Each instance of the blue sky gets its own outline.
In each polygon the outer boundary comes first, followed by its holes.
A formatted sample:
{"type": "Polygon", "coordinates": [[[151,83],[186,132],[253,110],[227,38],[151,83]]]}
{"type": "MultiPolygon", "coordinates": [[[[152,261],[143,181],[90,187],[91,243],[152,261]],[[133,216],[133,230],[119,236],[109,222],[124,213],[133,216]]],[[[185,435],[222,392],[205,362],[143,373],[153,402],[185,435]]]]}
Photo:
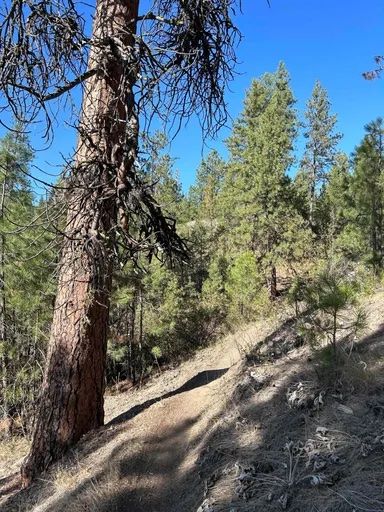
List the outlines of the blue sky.
{"type": "MultiPolygon", "coordinates": [[[[268,71],[274,71],[281,60],[285,62],[292,79],[292,87],[297,101],[297,109],[302,112],[316,80],[319,79],[328,91],[333,108],[339,119],[338,130],[344,134],[341,149],[350,153],[362,137],[365,124],[376,117],[384,114],[384,80],[364,81],[361,73],[374,67],[373,57],[384,52],[384,0],[272,0],[269,8],[266,0],[242,0],[243,13],[237,16],[237,24],[244,37],[238,49],[240,64],[237,69],[239,73],[227,94],[227,100],[230,113],[233,118],[239,115],[246,90],[252,79],[268,71]]],[[[208,141],[203,145],[200,129],[196,120],[192,120],[178,135],[171,145],[170,152],[176,159],[176,167],[179,171],[185,191],[193,181],[195,172],[203,154],[207,154],[210,148],[215,148],[225,155],[225,148],[222,142],[230,132],[229,128],[223,129],[215,141],[208,141]]],[[[57,171],[60,164],[60,153],[69,154],[74,144],[74,133],[62,125],[56,129],[56,137],[50,148],[37,154],[37,164],[51,173],[57,171]]],[[[39,144],[37,132],[33,137],[33,143],[39,144]]]]}
{"type": "MultiPolygon", "coordinates": [[[[274,71],[281,60],[285,62],[291,77],[298,110],[302,112],[315,82],[318,78],[328,91],[334,113],[338,114],[338,130],[344,134],[340,148],[350,154],[363,135],[365,124],[379,115],[384,115],[384,80],[368,82],[362,78],[362,72],[374,67],[373,57],[384,51],[384,0],[378,0],[286,0],[271,0],[271,8],[262,0],[243,0],[243,15],[236,20],[244,38],[237,53],[241,62],[239,69],[240,74],[232,85],[227,97],[231,115],[235,118],[241,111],[245,90],[249,87],[251,80],[267,71],[274,71]]],[[[179,156],[178,164],[184,186],[188,186],[193,178],[195,168],[201,157],[201,140],[194,124],[185,130],[172,145],[172,153],[179,156]]],[[[213,140],[210,145],[224,152],[223,144],[213,140]]],[[[218,136],[223,140],[230,132],[224,129],[218,136]]]]}

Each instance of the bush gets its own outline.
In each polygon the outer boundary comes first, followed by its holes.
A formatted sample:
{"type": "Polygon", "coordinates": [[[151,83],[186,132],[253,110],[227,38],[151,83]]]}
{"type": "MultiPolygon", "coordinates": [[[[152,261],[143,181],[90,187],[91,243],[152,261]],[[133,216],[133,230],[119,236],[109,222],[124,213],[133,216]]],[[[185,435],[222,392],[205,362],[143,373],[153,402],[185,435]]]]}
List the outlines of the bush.
{"type": "Polygon", "coordinates": [[[302,334],[310,343],[315,344],[324,341],[330,344],[333,360],[337,361],[338,349],[338,340],[342,334],[347,339],[355,336],[365,327],[366,319],[365,313],[359,305],[357,300],[362,288],[362,284],[357,273],[342,263],[329,265],[310,282],[300,288],[309,312],[305,319],[301,323],[299,328],[302,334]]]}
{"type": "Polygon", "coordinates": [[[246,251],[237,256],[233,261],[228,271],[228,279],[225,288],[230,301],[230,308],[231,316],[236,320],[240,317],[241,320],[249,321],[255,319],[255,317],[265,312],[266,304],[270,309],[270,302],[268,298],[268,293],[264,286],[264,279],[258,270],[256,259],[254,255],[251,251],[246,251]]]}

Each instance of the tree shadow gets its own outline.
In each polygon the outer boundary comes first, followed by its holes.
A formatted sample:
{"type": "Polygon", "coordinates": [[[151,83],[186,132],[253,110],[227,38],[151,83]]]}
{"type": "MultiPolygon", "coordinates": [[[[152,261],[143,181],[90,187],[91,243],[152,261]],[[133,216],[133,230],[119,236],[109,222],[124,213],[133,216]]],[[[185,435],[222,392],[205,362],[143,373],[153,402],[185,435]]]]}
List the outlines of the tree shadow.
{"type": "MultiPolygon", "coordinates": [[[[146,446],[140,445],[136,437],[128,446],[126,440],[119,438],[109,454],[94,474],[46,508],[45,512],[65,512],[71,503],[71,511],[88,510],[99,512],[195,512],[204,499],[211,500],[213,512],[264,510],[268,512],[347,512],[366,509],[376,512],[384,511],[382,479],[384,432],[384,381],[381,368],[376,366],[377,358],[384,358],[384,330],[382,326],[355,346],[357,355],[368,344],[375,343],[375,351],[367,362],[367,370],[352,366],[344,369],[361,372],[344,383],[321,378],[328,371],[322,358],[322,352],[309,353],[306,347],[296,347],[295,322],[289,320],[264,340],[264,354],[259,345],[244,364],[244,373],[260,376],[268,371],[273,376],[240,400],[235,389],[222,408],[221,416],[215,418],[201,439],[191,439],[191,432],[201,417],[192,415],[188,420],[176,424],[167,431],[146,439],[146,446]],[[308,392],[308,399],[299,406],[289,405],[288,396],[300,389],[301,383],[308,392]],[[198,457],[194,464],[186,467],[185,462],[192,448],[197,448],[198,457]],[[323,403],[316,401],[321,394],[323,403]]],[[[160,400],[197,388],[224,375],[227,369],[202,372],[176,390],[132,408],[106,425],[116,435],[116,427],[128,429],[130,419],[160,400]]],[[[3,511],[10,512],[21,508],[5,507],[3,511]]]]}
{"type": "Polygon", "coordinates": [[[135,406],[111,420],[106,426],[118,425],[131,419],[154,404],[162,401],[166,399],[177,395],[209,384],[222,376],[227,372],[229,368],[224,369],[208,370],[200,372],[182,385],[182,386],[174,390],[135,406]]]}
{"type": "MultiPolygon", "coordinates": [[[[103,427],[86,435],[59,463],[70,466],[74,461],[88,456],[102,446],[113,442],[121,432],[129,428],[129,421],[153,405],[164,400],[209,384],[223,376],[229,368],[206,370],[199,373],[174,390],[135,406],[113,419],[103,427]]],[[[38,503],[52,492],[52,484],[47,477],[45,484],[44,479],[33,484],[29,489],[21,490],[16,494],[11,495],[4,505],[4,510],[11,511],[21,511],[20,507],[27,501],[31,503],[38,503]]],[[[79,485],[75,492],[66,494],[64,502],[78,496],[87,491],[89,485],[93,485],[94,481],[104,480],[106,471],[100,470],[89,479],[79,485]]],[[[0,497],[10,494],[20,485],[19,475],[15,474],[2,480],[3,485],[0,489],[0,497]]],[[[175,436],[179,436],[193,425],[190,421],[185,424],[175,428],[162,440],[169,451],[173,453],[173,441],[175,436]]],[[[121,442],[113,450],[107,463],[108,469],[123,448],[125,442],[121,442]]],[[[129,456],[134,464],[141,458],[140,452],[136,455],[129,456]]],[[[62,505],[60,499],[52,510],[62,505]]],[[[179,461],[175,460],[171,465],[176,468],[179,461]]],[[[52,473],[53,469],[48,473],[52,473]]]]}
{"type": "Polygon", "coordinates": [[[357,348],[360,352],[363,352],[371,348],[376,348],[374,347],[378,345],[380,346],[382,342],[382,340],[384,336],[384,323],[381,323],[375,332],[370,334],[366,336],[358,343],[357,348]]]}
{"type": "MultiPolygon", "coordinates": [[[[367,362],[369,369],[363,370],[351,360],[346,362],[345,372],[359,372],[340,383],[340,372],[332,383],[332,369],[323,358],[323,349],[309,355],[305,347],[297,349],[294,336],[290,337],[291,349],[287,349],[288,340],[282,338],[295,327],[290,320],[266,338],[269,369],[275,370],[272,384],[266,380],[265,387],[253,392],[249,398],[236,402],[234,396],[229,399],[224,411],[225,421],[219,421],[199,446],[199,457],[194,466],[184,473],[174,468],[156,491],[156,498],[142,506],[134,501],[130,502],[131,507],[123,505],[128,498],[123,488],[102,503],[101,511],[160,512],[195,512],[204,499],[208,500],[204,509],[219,512],[249,512],[253,510],[303,512],[347,512],[366,509],[376,512],[384,511],[384,493],[382,485],[382,476],[384,432],[384,409],[383,402],[384,382],[380,369],[375,366],[378,354],[384,358],[384,331],[382,327],[356,345],[356,355],[367,343],[374,342],[377,350],[367,362]],[[299,384],[307,386],[308,400],[296,407],[288,404],[288,394],[300,389],[299,384]],[[324,404],[315,401],[321,394],[324,404]],[[228,411],[234,411],[229,420],[228,411]]],[[[246,372],[256,372],[266,365],[257,361],[261,351],[256,350],[255,359],[249,358],[244,368],[246,372]]],[[[137,497],[145,495],[145,488],[141,487],[136,492],[137,497]]],[[[129,468],[135,459],[127,458],[124,463],[129,468]]]]}
{"type": "Polygon", "coordinates": [[[246,360],[248,364],[261,364],[268,361],[272,362],[277,360],[289,353],[292,349],[297,348],[303,345],[304,341],[302,337],[298,335],[296,328],[296,323],[308,313],[304,312],[297,317],[291,317],[286,320],[276,329],[272,333],[268,335],[253,348],[246,356],[246,360]]]}
{"type": "Polygon", "coordinates": [[[18,472],[7,476],[0,479],[0,497],[4,495],[10,494],[15,491],[16,491],[20,488],[21,482],[21,477],[19,473],[20,472],[18,472]]]}
{"type": "MultiPolygon", "coordinates": [[[[345,360],[342,371],[336,371],[323,358],[323,349],[309,355],[305,349],[300,349],[282,360],[280,354],[270,366],[276,368],[274,383],[257,392],[248,400],[237,404],[238,410],[232,421],[219,426],[206,440],[199,459],[200,473],[206,483],[206,492],[201,495],[201,500],[208,498],[214,512],[249,512],[253,510],[303,512],[350,512],[354,510],[368,510],[378,512],[384,511],[384,490],[382,484],[384,429],[384,383],[382,368],[384,357],[384,329],[381,325],[376,331],[356,344],[354,354],[358,357],[345,360]],[[307,399],[299,406],[290,405],[288,398],[303,389],[307,391],[307,399]],[[365,358],[366,367],[359,366],[361,352],[365,353],[366,345],[374,344],[375,351],[365,358]],[[376,364],[381,359],[381,367],[376,364]]],[[[250,358],[248,365],[252,373],[257,373],[258,365],[250,358]]]]}

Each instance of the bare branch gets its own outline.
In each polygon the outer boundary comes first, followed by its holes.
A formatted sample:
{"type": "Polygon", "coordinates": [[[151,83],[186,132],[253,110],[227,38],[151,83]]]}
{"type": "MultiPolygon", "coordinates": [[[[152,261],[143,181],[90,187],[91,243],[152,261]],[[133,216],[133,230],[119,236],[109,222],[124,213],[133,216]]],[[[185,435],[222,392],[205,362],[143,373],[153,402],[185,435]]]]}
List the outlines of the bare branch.
{"type": "Polygon", "coordinates": [[[376,69],[366,72],[363,73],[363,77],[367,80],[373,80],[377,78],[380,78],[381,75],[384,70],[384,56],[376,56],[375,58],[375,62],[378,67],[376,69]]]}

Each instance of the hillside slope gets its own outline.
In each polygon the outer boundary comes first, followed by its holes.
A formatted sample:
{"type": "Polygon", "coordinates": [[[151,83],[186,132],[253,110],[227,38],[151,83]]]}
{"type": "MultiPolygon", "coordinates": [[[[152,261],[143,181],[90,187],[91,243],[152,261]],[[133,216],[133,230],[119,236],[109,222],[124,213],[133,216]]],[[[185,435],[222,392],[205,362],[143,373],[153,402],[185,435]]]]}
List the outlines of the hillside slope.
{"type": "Polygon", "coordinates": [[[173,511],[183,510],[180,504],[188,496],[188,507],[197,506],[203,487],[196,477],[195,463],[208,431],[213,428],[216,418],[225,413],[228,401],[237,382],[245,347],[251,345],[256,335],[260,342],[271,327],[257,325],[235,336],[229,336],[214,346],[201,351],[193,358],[176,369],[164,372],[141,389],[106,398],[106,426],[85,437],[73,453],[47,475],[44,482],[38,482],[29,490],[10,498],[2,504],[2,511],[31,510],[35,512],[68,510],[69,503],[71,512],[88,510],[99,511],[127,510],[132,511],[173,511]]]}
{"type": "Polygon", "coordinates": [[[301,346],[292,320],[261,322],[224,339],[214,346],[204,350],[175,370],[166,371],[141,389],[110,397],[106,400],[107,426],[85,437],[72,453],[30,489],[2,498],[1,511],[68,512],[233,512],[261,510],[272,511],[284,510],[311,512],[366,510],[378,512],[384,510],[383,476],[384,436],[383,326],[380,322],[384,309],[384,293],[378,293],[366,303],[369,314],[369,334],[358,343],[337,378],[327,370],[319,354],[315,357],[308,347],[301,346]]]}

